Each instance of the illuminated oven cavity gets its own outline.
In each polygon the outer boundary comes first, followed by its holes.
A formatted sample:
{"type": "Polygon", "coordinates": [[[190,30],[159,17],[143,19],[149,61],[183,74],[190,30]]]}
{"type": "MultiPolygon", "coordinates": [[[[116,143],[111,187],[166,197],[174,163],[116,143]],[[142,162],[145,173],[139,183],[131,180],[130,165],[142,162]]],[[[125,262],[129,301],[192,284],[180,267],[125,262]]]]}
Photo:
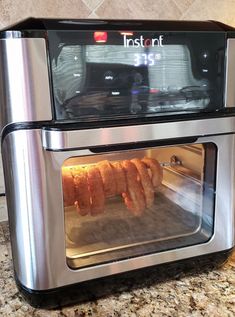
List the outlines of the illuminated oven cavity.
{"type": "Polygon", "coordinates": [[[216,146],[211,143],[153,148],[103,154],[73,157],[66,160],[61,169],[63,192],[65,224],[66,256],[68,264],[72,269],[134,257],[207,242],[213,234],[215,181],[216,146]]]}

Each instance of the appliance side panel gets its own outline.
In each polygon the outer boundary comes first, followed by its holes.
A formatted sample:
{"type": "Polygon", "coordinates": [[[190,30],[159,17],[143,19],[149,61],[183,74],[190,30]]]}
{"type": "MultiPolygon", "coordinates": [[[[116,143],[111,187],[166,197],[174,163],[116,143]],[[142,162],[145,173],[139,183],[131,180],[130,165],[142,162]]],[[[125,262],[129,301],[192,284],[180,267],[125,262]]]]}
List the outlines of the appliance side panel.
{"type": "Polygon", "coordinates": [[[216,144],[218,149],[217,164],[216,186],[215,209],[215,224],[214,235],[213,239],[216,243],[217,250],[222,250],[229,249],[234,247],[235,241],[234,237],[235,231],[235,215],[234,208],[235,200],[234,202],[235,194],[234,190],[235,178],[235,134],[229,135],[217,136],[217,140],[220,140],[216,144]]]}
{"type": "Polygon", "coordinates": [[[233,143],[231,151],[232,151],[231,166],[231,173],[232,177],[231,182],[231,193],[230,197],[231,201],[231,227],[233,242],[233,247],[235,247],[235,137],[234,135],[233,143]]]}
{"type": "Polygon", "coordinates": [[[0,40],[0,107],[1,111],[0,118],[0,130],[10,123],[22,122],[43,121],[53,120],[52,119],[51,101],[48,68],[48,64],[45,39],[35,38],[36,39],[28,38],[9,38],[0,40]]]}
{"type": "Polygon", "coordinates": [[[227,44],[227,50],[226,69],[226,73],[225,92],[225,107],[230,108],[234,108],[235,106],[235,88],[234,90],[235,84],[235,39],[228,39],[227,44]]]}
{"type": "Polygon", "coordinates": [[[47,217],[51,217],[48,211],[48,194],[46,180],[45,162],[40,141],[41,137],[40,130],[21,130],[8,134],[3,143],[2,148],[4,171],[6,182],[6,192],[10,226],[10,230],[12,249],[15,272],[20,282],[27,287],[32,288],[36,285],[40,288],[46,284],[51,284],[53,279],[54,274],[48,262],[50,258],[48,243],[52,241],[53,233],[53,228],[48,230],[48,221],[47,217]]]}

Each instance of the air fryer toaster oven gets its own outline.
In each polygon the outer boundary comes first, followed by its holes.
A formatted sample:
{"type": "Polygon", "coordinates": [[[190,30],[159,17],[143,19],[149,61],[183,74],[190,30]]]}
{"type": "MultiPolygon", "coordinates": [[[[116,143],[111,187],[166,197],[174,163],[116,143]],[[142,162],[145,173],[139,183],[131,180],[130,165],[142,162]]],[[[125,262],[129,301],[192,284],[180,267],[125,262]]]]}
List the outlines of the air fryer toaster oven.
{"type": "Polygon", "coordinates": [[[2,144],[2,152],[14,266],[17,283],[28,299],[36,298],[43,305],[42,296],[56,295],[64,288],[109,276],[159,264],[230,250],[234,245],[234,230],[235,94],[235,33],[232,28],[215,22],[60,20],[29,19],[2,32],[0,42],[0,89],[2,144]]]}

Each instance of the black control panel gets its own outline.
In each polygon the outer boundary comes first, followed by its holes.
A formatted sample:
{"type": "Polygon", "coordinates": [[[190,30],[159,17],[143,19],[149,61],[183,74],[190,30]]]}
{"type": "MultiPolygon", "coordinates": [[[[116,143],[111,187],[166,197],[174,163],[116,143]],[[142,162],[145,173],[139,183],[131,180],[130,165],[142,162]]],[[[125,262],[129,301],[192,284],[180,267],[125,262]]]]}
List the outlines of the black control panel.
{"type": "Polygon", "coordinates": [[[196,31],[192,32],[180,31],[150,31],[86,30],[80,31],[52,30],[48,32],[50,60],[51,64],[54,100],[56,120],[89,121],[100,119],[104,120],[109,119],[172,115],[183,113],[214,112],[223,108],[224,64],[226,39],[224,32],[206,32],[196,31]]]}

